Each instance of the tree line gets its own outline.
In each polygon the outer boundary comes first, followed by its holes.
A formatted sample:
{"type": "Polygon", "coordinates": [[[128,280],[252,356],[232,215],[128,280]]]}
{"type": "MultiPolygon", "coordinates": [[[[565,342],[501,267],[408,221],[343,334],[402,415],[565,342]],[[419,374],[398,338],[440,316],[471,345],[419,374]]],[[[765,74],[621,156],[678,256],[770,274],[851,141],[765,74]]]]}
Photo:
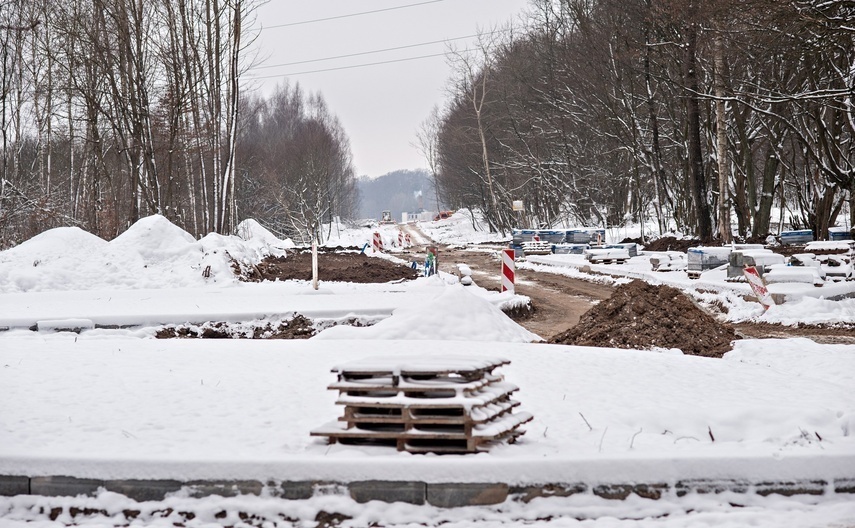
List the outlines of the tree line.
{"type": "Polygon", "coordinates": [[[522,29],[506,28],[483,34],[477,45],[454,53],[450,103],[425,121],[418,137],[444,202],[452,206],[481,208],[494,230],[507,231],[514,226],[563,223],[616,227],[628,221],[654,221],[660,233],[673,228],[711,242],[715,237],[729,242],[733,230],[741,237],[761,237],[770,233],[773,222],[811,229],[823,239],[848,205],[848,225],[855,224],[855,32],[855,3],[847,0],[564,0],[531,0],[522,29]],[[513,200],[522,200],[525,211],[513,211],[513,200]]]}
{"type": "Polygon", "coordinates": [[[244,89],[253,58],[255,0],[0,0],[0,249],[26,239],[47,228],[74,224],[109,240],[144,215],[162,214],[194,235],[231,232],[240,219],[264,214],[285,235],[307,238],[318,235],[317,222],[325,215],[346,215],[352,205],[342,197],[355,187],[348,138],[319,95],[305,94],[297,87],[281,87],[269,97],[254,96],[244,89]]]}

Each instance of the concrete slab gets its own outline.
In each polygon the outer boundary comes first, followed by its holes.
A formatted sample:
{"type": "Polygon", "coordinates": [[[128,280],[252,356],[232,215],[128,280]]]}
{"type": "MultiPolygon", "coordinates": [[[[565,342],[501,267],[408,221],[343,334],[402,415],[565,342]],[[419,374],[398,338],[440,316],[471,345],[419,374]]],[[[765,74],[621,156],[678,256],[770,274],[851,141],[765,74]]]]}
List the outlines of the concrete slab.
{"type": "Polygon", "coordinates": [[[108,480],[104,482],[104,487],[109,491],[119,493],[140,502],[145,501],[156,501],[163,500],[168,493],[179,491],[184,484],[176,480],[139,480],[131,479],[129,480],[108,480]]]}
{"type": "Polygon", "coordinates": [[[30,479],[30,493],[34,495],[53,496],[64,496],[95,495],[100,487],[104,487],[104,481],[96,479],[88,479],[65,476],[49,476],[45,477],[34,477],[30,479]]]}
{"type": "Polygon", "coordinates": [[[501,483],[445,483],[435,484],[429,483],[427,487],[426,501],[433,506],[447,508],[498,504],[504,502],[509,494],[509,488],[507,484],[501,483]]]}
{"type": "Polygon", "coordinates": [[[351,496],[357,503],[365,503],[374,500],[391,503],[396,502],[401,502],[418,505],[422,505],[426,502],[427,485],[422,482],[410,482],[378,481],[370,481],[352,482],[347,485],[351,496]]]}
{"type": "Polygon", "coordinates": [[[29,494],[30,492],[30,479],[25,476],[8,476],[0,475],[0,496],[11,496],[29,494]]]}
{"type": "Polygon", "coordinates": [[[240,495],[251,495],[260,496],[264,486],[261,482],[252,480],[235,480],[233,481],[192,481],[183,485],[188,488],[191,497],[198,498],[211,496],[232,497],[240,495]]]}

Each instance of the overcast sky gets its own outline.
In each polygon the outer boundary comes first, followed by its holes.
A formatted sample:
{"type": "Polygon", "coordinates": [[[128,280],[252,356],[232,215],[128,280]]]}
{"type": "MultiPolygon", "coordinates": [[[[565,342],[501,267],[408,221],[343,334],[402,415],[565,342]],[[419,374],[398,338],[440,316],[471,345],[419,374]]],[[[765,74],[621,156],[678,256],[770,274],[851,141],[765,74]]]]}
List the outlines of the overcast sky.
{"type": "Polygon", "coordinates": [[[338,116],[350,138],[357,174],[376,177],[398,169],[426,168],[426,163],[413,144],[418,126],[427,118],[435,104],[443,105],[450,68],[445,58],[440,56],[411,60],[400,60],[445,53],[447,39],[461,50],[476,39],[457,39],[491,29],[517,19],[529,0],[271,0],[257,10],[256,28],[262,28],[255,46],[260,54],[258,67],[250,72],[253,85],[266,94],[282,81],[299,82],[305,91],[321,92],[332,112],[338,116]],[[361,55],[330,60],[316,60],[350,54],[361,55]],[[400,47],[404,48],[380,53],[361,53],[400,47]],[[358,66],[385,61],[400,61],[370,66],[358,66]],[[334,71],[306,73],[327,68],[334,71]]]}

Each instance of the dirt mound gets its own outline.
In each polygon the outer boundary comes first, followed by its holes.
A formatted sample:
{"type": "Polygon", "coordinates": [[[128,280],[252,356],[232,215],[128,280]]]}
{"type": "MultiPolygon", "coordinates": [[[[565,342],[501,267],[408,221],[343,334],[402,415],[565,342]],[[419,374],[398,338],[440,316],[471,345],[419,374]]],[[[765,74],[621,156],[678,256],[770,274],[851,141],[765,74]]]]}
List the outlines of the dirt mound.
{"type": "Polygon", "coordinates": [[[650,252],[676,251],[687,252],[688,248],[702,245],[698,239],[678,239],[674,237],[663,237],[644,243],[644,250],[650,252]]]}
{"type": "MultiPolygon", "coordinates": [[[[360,283],[381,283],[393,281],[415,279],[420,275],[409,266],[402,265],[378,258],[373,258],[357,252],[323,252],[318,255],[318,273],[320,281],[338,281],[360,283]]],[[[242,278],[250,282],[259,282],[265,280],[312,280],[312,257],[309,251],[302,252],[289,252],[286,257],[268,257],[242,278]]]]}
{"type": "Polygon", "coordinates": [[[732,348],[730,343],[738,337],[731,326],[719,322],[699,308],[677,289],[666,286],[654,286],[641,281],[634,281],[617,288],[609,299],[600,303],[583,315],[578,325],[554,337],[550,342],[561,344],[639,349],[660,348],[677,348],[687,354],[711,357],[720,357],[732,348]]]}

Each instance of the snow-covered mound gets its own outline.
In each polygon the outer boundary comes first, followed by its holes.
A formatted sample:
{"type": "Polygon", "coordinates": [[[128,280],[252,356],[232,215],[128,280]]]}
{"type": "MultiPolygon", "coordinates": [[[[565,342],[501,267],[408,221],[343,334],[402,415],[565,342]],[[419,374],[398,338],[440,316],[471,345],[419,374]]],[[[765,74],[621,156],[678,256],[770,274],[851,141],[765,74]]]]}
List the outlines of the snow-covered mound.
{"type": "Polygon", "coordinates": [[[7,262],[16,261],[24,262],[33,258],[30,263],[33,267],[53,261],[59,258],[71,256],[79,258],[100,250],[107,245],[106,241],[77,227],[61,227],[45,231],[13,248],[0,252],[0,265],[7,262]]]}
{"type": "Polygon", "coordinates": [[[200,286],[211,282],[227,283],[236,281],[233,265],[248,266],[271,254],[280,254],[288,244],[278,239],[256,223],[257,228],[247,230],[249,238],[244,240],[236,236],[209,235],[198,241],[161,215],[154,215],[139,220],[125,232],[110,242],[77,228],[60,228],[49,230],[13,248],[0,253],[0,293],[102,289],[150,289],[200,286]]]}
{"type": "Polygon", "coordinates": [[[245,241],[267,248],[289,249],[296,246],[290,238],[284,239],[280,239],[254,219],[246,219],[239,224],[235,231],[238,237],[245,241]]]}
{"type": "Polygon", "coordinates": [[[510,240],[510,234],[503,235],[498,233],[490,233],[480,211],[471,211],[467,209],[460,209],[448,218],[429,222],[422,222],[418,225],[424,233],[435,241],[445,244],[460,244],[490,242],[506,242],[510,240]],[[475,220],[473,225],[473,215],[475,220]]]}
{"type": "Polygon", "coordinates": [[[322,332],[313,339],[360,339],[383,340],[443,340],[466,341],[489,341],[527,343],[541,340],[539,336],[528,331],[513,321],[498,308],[480,296],[472,294],[462,284],[447,285],[441,293],[430,301],[422,305],[401,307],[394,311],[393,316],[369,327],[336,326],[322,332]]]}

